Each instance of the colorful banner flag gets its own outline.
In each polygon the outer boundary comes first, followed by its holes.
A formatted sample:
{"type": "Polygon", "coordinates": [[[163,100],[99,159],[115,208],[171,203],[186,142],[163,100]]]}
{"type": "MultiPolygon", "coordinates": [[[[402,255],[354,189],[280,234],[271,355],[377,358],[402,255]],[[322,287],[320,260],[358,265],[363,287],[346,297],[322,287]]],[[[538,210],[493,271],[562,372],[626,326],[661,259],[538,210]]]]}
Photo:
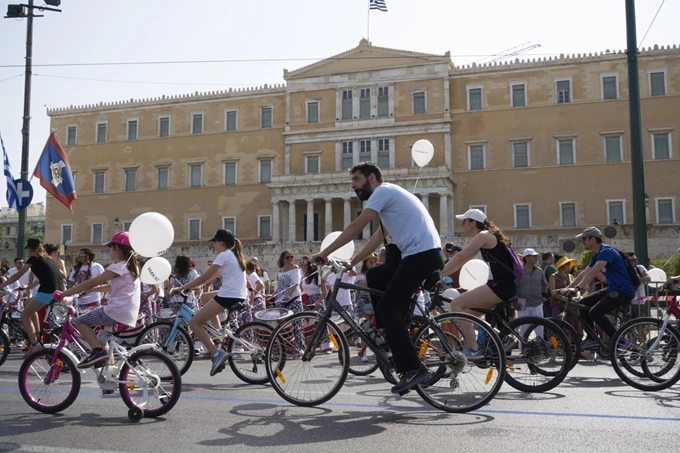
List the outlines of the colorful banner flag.
{"type": "Polygon", "coordinates": [[[44,189],[72,211],[71,204],[73,200],[77,199],[73,177],[67,155],[52,131],[35,168],[33,175],[39,179],[41,185],[44,189]]]}

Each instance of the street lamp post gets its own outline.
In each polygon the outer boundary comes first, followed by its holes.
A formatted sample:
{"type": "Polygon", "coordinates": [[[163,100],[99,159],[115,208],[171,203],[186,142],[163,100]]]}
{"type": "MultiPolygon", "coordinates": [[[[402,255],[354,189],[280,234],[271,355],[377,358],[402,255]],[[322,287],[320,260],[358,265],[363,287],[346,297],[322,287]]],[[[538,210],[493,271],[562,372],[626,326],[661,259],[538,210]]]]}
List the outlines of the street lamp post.
{"type": "Polygon", "coordinates": [[[115,233],[119,231],[119,226],[120,222],[118,217],[117,216],[114,220],[115,233]]]}

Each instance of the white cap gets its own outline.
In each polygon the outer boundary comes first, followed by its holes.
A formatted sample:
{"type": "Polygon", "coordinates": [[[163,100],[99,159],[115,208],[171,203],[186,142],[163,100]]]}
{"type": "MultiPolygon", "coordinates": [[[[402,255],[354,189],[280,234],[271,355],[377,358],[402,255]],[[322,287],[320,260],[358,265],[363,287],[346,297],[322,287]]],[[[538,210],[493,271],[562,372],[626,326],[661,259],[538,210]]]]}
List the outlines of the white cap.
{"type": "Polygon", "coordinates": [[[454,216],[459,220],[470,219],[483,223],[487,218],[485,213],[478,209],[470,209],[463,214],[454,216]]]}
{"type": "Polygon", "coordinates": [[[523,251],[522,256],[537,256],[538,254],[535,250],[531,248],[528,248],[523,251]]]}

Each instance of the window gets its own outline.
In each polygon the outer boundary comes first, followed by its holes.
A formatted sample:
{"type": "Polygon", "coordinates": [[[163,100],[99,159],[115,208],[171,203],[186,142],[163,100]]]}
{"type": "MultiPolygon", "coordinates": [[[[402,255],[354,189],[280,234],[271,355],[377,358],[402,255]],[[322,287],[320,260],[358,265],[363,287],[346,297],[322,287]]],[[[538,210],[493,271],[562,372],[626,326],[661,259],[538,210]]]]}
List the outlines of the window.
{"type": "Polygon", "coordinates": [[[602,100],[612,100],[618,98],[618,90],[617,75],[607,74],[601,75],[602,91],[602,100]]]}
{"type": "Polygon", "coordinates": [[[103,234],[103,224],[101,223],[93,223],[91,229],[91,243],[96,244],[100,244],[104,241],[102,240],[103,234]]]}
{"type": "Polygon", "coordinates": [[[319,101],[309,101],[306,103],[307,109],[307,123],[319,123],[319,101]]]}
{"type": "Polygon", "coordinates": [[[666,94],[666,69],[663,70],[649,73],[649,77],[650,89],[651,96],[662,96],[666,94]]]}
{"type": "Polygon", "coordinates": [[[514,204],[515,212],[515,229],[526,229],[531,228],[531,204],[514,204]]]}
{"type": "Polygon", "coordinates": [[[188,219],[188,240],[200,240],[201,236],[201,219],[188,219]]]}
{"type": "Polygon", "coordinates": [[[192,126],[191,133],[195,135],[204,133],[203,132],[203,113],[192,113],[192,126]]]}
{"type": "Polygon", "coordinates": [[[557,141],[558,149],[558,165],[571,165],[575,164],[574,139],[561,139],[557,141]]]}
{"type": "Polygon", "coordinates": [[[560,219],[562,227],[573,227],[577,226],[576,215],[576,202],[565,202],[560,204],[560,219]]]}
{"type": "Polygon", "coordinates": [[[426,114],[426,97],[425,92],[415,92],[412,94],[413,110],[413,114],[426,114]]]}
{"type": "Polygon", "coordinates": [[[378,117],[389,117],[389,87],[385,86],[386,87],[378,87],[378,111],[377,113],[378,117]]]}
{"type": "Polygon", "coordinates": [[[485,160],[484,156],[485,146],[483,145],[469,145],[468,150],[469,170],[481,170],[485,168],[485,160]]]}
{"type": "Polygon", "coordinates": [[[190,175],[190,187],[202,187],[202,164],[198,163],[189,165],[190,175]]]}
{"type": "Polygon", "coordinates": [[[169,137],[170,135],[170,117],[171,116],[168,115],[164,116],[160,116],[159,119],[159,137],[169,137]]]}
{"type": "Polygon", "coordinates": [[[529,167],[529,146],[528,142],[515,142],[512,144],[513,152],[513,166],[516,168],[529,167]]]}
{"type": "Polygon", "coordinates": [[[353,112],[352,95],[352,90],[343,90],[342,95],[342,120],[348,120],[352,119],[353,112]]]}
{"type": "Polygon", "coordinates": [[[364,88],[360,90],[360,111],[359,118],[370,118],[370,88],[364,88]]]}
{"type": "Polygon", "coordinates": [[[93,188],[94,193],[104,193],[105,191],[105,176],[106,172],[104,171],[95,171],[94,174],[94,190],[93,188]]]}
{"type": "Polygon", "coordinates": [[[125,169],[125,191],[131,192],[132,191],[136,191],[137,185],[137,169],[125,169]]]}
{"type": "Polygon", "coordinates": [[[342,154],[341,163],[342,163],[341,170],[348,170],[352,168],[353,164],[353,142],[342,142],[342,154]]]}
{"type": "Polygon", "coordinates": [[[258,238],[267,238],[271,237],[271,216],[258,216],[258,238]]]}
{"type": "Polygon", "coordinates": [[[272,126],[272,114],[273,108],[270,106],[264,106],[266,107],[261,107],[261,128],[271,128],[272,126]]]}
{"type": "Polygon", "coordinates": [[[477,209],[481,211],[486,214],[487,214],[487,205],[470,205],[468,209],[477,209]]]}
{"type": "Polygon", "coordinates": [[[655,160],[669,159],[672,157],[671,153],[670,144],[670,133],[667,132],[663,133],[656,133],[652,134],[652,158],[655,160]]]}
{"type": "Polygon", "coordinates": [[[623,160],[622,157],[621,145],[622,137],[620,136],[604,136],[605,156],[606,162],[620,162],[623,160]]]}
{"type": "Polygon", "coordinates": [[[235,225],[236,223],[236,217],[223,217],[223,229],[231,231],[235,236],[236,233],[235,225]]]}
{"type": "Polygon", "coordinates": [[[622,225],[626,223],[625,210],[625,200],[606,200],[607,208],[607,224],[622,225]]]}
{"type": "Polygon", "coordinates": [[[556,83],[557,103],[571,103],[571,80],[557,80],[556,83]]]}
{"type": "Polygon", "coordinates": [[[305,173],[320,173],[320,155],[310,155],[306,156],[305,167],[305,173]]]}
{"type": "Polygon", "coordinates": [[[105,143],[107,140],[107,122],[100,122],[96,123],[96,131],[97,129],[96,138],[96,142],[99,143],[105,143]]]}
{"type": "Polygon", "coordinates": [[[468,99],[468,111],[475,111],[482,110],[482,87],[467,87],[468,99]]]}
{"type": "Polygon", "coordinates": [[[129,232],[132,222],[124,222],[123,225],[123,231],[125,231],[129,232]]]}
{"type": "Polygon", "coordinates": [[[527,105],[526,98],[526,83],[516,83],[511,85],[511,97],[512,107],[523,107],[527,105]]]}
{"type": "Polygon", "coordinates": [[[371,141],[369,140],[361,140],[360,143],[360,154],[359,158],[360,162],[364,162],[371,161],[371,141]]]}
{"type": "Polygon", "coordinates": [[[127,140],[137,140],[138,136],[138,120],[136,119],[129,119],[131,120],[127,120],[127,140]]]}
{"type": "Polygon", "coordinates": [[[72,239],[72,225],[61,225],[61,242],[59,243],[68,245],[71,243],[72,239]]]}
{"type": "Polygon", "coordinates": [[[230,110],[225,110],[225,131],[229,132],[232,131],[237,131],[238,115],[238,111],[234,109],[230,110]]]}
{"type": "Polygon", "coordinates": [[[377,165],[382,169],[390,167],[390,151],[389,153],[390,145],[390,139],[378,139],[378,144],[377,165]]]}
{"type": "Polygon", "coordinates": [[[169,166],[163,166],[161,167],[157,167],[157,190],[167,190],[169,186],[169,166]]]}
{"type": "Polygon", "coordinates": [[[66,145],[69,146],[75,146],[77,142],[77,126],[68,126],[67,129],[67,136],[66,145]]]}
{"type": "Polygon", "coordinates": [[[656,198],[656,204],[657,224],[675,224],[675,213],[674,198],[656,198]]]}
{"type": "Polygon", "coordinates": [[[224,162],[224,185],[235,185],[237,182],[237,162],[224,162]]]}
{"type": "Polygon", "coordinates": [[[270,183],[272,179],[272,160],[259,160],[259,183],[270,183]]]}

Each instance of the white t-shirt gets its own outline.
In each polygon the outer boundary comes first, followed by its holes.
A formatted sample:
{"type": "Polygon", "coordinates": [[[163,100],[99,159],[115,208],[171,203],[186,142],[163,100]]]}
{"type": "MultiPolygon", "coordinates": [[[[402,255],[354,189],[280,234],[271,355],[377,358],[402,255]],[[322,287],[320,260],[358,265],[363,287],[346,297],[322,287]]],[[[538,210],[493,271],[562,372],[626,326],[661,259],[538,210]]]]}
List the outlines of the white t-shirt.
{"type": "Polygon", "coordinates": [[[253,272],[249,274],[248,273],[247,277],[253,290],[253,291],[258,292],[258,282],[262,284],[263,285],[261,289],[260,288],[259,293],[261,296],[264,292],[264,285],[261,278],[258,276],[256,272],[253,272]]]}
{"type": "Polygon", "coordinates": [[[385,182],[374,190],[367,203],[366,208],[377,212],[387,231],[401,251],[403,258],[412,255],[434,249],[441,248],[441,240],[432,218],[422,202],[414,195],[397,185],[385,182]]]}
{"type": "MultiPolygon", "coordinates": [[[[32,272],[30,270],[24,274],[20,279],[13,283],[7,286],[8,289],[15,289],[22,286],[24,287],[29,285],[29,276],[32,272]]],[[[8,270],[8,278],[16,274],[20,270],[15,267],[8,270]]],[[[14,301],[15,300],[12,296],[8,296],[10,301],[14,301]]],[[[37,292],[38,287],[34,288],[37,292]]]]}
{"type": "Polygon", "coordinates": [[[111,287],[111,291],[108,298],[108,303],[104,307],[104,313],[119,323],[132,327],[136,325],[140,306],[141,292],[141,282],[139,278],[134,279],[128,268],[125,261],[121,261],[108,266],[108,270],[120,276],[110,281],[111,287]]]}
{"type": "Polygon", "coordinates": [[[277,303],[284,303],[296,298],[296,297],[300,297],[301,293],[300,285],[301,281],[301,270],[294,268],[288,271],[279,273],[276,282],[276,299],[277,303]],[[288,294],[292,286],[296,286],[292,292],[288,298],[288,294]]]}
{"type": "MultiPolygon", "coordinates": [[[[76,286],[88,280],[90,280],[100,275],[105,271],[101,264],[95,262],[89,265],[85,264],[81,266],[76,276],[74,269],[69,276],[68,281],[73,283],[76,286]]],[[[90,293],[78,299],[78,305],[84,305],[99,302],[101,298],[101,293],[97,292],[90,293]]]]}
{"type": "Polygon", "coordinates": [[[231,250],[227,250],[218,254],[212,264],[220,266],[219,272],[222,276],[222,285],[218,292],[218,297],[242,299],[244,300],[248,298],[246,279],[246,272],[242,270],[234,254],[231,250]]]}
{"type": "MultiPolygon", "coordinates": [[[[185,276],[175,276],[171,274],[169,281],[170,284],[174,285],[175,288],[181,286],[190,282],[199,277],[198,272],[194,269],[190,269],[185,276]]],[[[170,298],[169,302],[174,303],[182,303],[184,297],[180,294],[173,294],[170,298]]],[[[193,306],[196,302],[194,293],[191,291],[187,299],[189,306],[193,306]]],[[[159,289],[163,290],[163,294],[159,293],[159,298],[163,297],[164,293],[163,285],[159,285],[159,289]]]]}
{"type": "MultiPolygon", "coordinates": [[[[344,308],[351,307],[352,306],[350,290],[344,289],[339,289],[336,299],[344,308]]],[[[337,274],[333,273],[327,277],[326,282],[332,289],[337,279],[337,274]]],[[[341,281],[345,283],[354,283],[354,277],[349,277],[349,273],[344,273],[341,281]]]]}
{"type": "MultiPolygon", "coordinates": [[[[643,281],[638,287],[636,291],[636,294],[634,298],[631,303],[636,305],[645,304],[645,300],[646,296],[645,291],[645,285],[643,281]]],[[[642,265],[637,265],[637,269],[640,276],[648,270],[642,265]]]]}

